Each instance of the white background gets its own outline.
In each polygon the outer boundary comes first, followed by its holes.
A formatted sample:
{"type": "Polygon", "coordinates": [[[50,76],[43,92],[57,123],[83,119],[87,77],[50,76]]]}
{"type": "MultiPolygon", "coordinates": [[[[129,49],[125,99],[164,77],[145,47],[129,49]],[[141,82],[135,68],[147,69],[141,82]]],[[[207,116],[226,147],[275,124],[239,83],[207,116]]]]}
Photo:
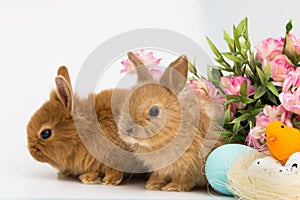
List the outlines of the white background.
{"type": "MultiPolygon", "coordinates": [[[[143,183],[129,184],[117,187],[91,186],[86,186],[74,181],[61,181],[56,178],[56,171],[47,165],[36,162],[30,156],[26,147],[26,126],[31,116],[48,97],[49,92],[53,85],[57,67],[64,64],[69,67],[73,82],[74,82],[82,64],[89,54],[100,44],[113,36],[123,32],[139,28],[166,28],[184,34],[200,44],[212,56],[203,36],[208,35],[222,50],[226,50],[222,38],[223,29],[230,30],[233,23],[238,23],[243,17],[248,16],[249,20],[250,35],[253,44],[267,37],[272,36],[276,37],[283,36],[286,22],[292,17],[295,26],[294,33],[300,35],[300,3],[296,0],[279,1],[273,0],[253,0],[249,1],[231,0],[224,1],[218,0],[115,0],[82,1],[66,0],[34,0],[20,1],[13,0],[11,1],[0,1],[0,87],[1,94],[0,115],[1,130],[0,149],[1,162],[0,167],[1,176],[0,189],[0,198],[15,197],[83,198],[164,199],[207,199],[205,192],[198,191],[183,193],[150,192],[143,189],[143,183]]],[[[121,66],[114,72],[119,73],[121,66]]]]}

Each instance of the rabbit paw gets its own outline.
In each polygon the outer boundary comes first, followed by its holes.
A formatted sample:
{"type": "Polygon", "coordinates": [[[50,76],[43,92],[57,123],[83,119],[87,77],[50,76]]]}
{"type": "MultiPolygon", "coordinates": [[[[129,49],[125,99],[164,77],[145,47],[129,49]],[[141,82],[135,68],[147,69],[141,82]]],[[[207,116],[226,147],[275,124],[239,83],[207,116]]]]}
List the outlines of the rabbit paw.
{"type": "Polygon", "coordinates": [[[79,178],[83,184],[101,184],[101,181],[98,177],[98,173],[92,172],[84,174],[83,174],[79,176],[79,178]]]}
{"type": "Polygon", "coordinates": [[[102,183],[100,179],[91,180],[89,179],[81,179],[81,182],[84,184],[90,185],[97,184],[101,184],[102,183]]]}
{"type": "Polygon", "coordinates": [[[146,189],[149,190],[161,190],[161,189],[165,184],[165,182],[161,180],[151,180],[147,181],[146,185],[146,189]]]}
{"type": "Polygon", "coordinates": [[[161,190],[166,191],[172,192],[173,191],[178,192],[189,191],[191,188],[187,185],[189,184],[179,183],[172,182],[170,183],[165,186],[161,188],[161,190]]]}
{"type": "Polygon", "coordinates": [[[105,170],[105,175],[103,179],[102,180],[102,184],[105,185],[117,185],[122,181],[123,177],[123,172],[110,168],[107,167],[105,170]]]}
{"type": "Polygon", "coordinates": [[[102,180],[102,184],[105,185],[117,185],[122,181],[123,177],[124,176],[105,176],[102,180]]]}
{"type": "Polygon", "coordinates": [[[59,171],[57,174],[59,179],[64,179],[73,177],[72,174],[64,171],[59,171]]]}

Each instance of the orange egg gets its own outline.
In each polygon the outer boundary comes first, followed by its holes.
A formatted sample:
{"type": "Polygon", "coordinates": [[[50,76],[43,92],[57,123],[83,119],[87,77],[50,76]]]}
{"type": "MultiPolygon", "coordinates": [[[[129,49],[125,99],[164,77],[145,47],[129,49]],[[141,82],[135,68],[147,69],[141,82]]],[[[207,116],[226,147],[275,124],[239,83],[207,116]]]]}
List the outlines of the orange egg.
{"type": "Polygon", "coordinates": [[[291,155],[296,152],[300,152],[300,132],[298,129],[294,128],[288,127],[281,122],[277,121],[273,121],[268,124],[266,128],[266,139],[271,155],[276,159],[284,163],[287,161],[290,156],[291,155]]]}

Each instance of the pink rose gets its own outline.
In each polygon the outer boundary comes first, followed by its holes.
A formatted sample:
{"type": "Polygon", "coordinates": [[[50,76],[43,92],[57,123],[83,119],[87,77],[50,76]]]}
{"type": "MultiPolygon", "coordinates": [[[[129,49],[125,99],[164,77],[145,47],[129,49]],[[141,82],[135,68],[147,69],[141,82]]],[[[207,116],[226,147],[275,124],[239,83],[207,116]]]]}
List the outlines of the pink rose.
{"type": "MultiPolygon", "coordinates": [[[[292,63],[288,58],[287,56],[283,54],[280,54],[276,56],[271,60],[270,65],[270,75],[273,79],[275,81],[275,85],[277,85],[282,86],[282,82],[283,82],[286,76],[289,72],[294,70],[294,67],[292,63]]],[[[265,67],[265,62],[263,62],[263,71],[265,67]]]]}
{"type": "Polygon", "coordinates": [[[246,138],[246,143],[247,145],[252,147],[262,152],[268,149],[268,147],[265,141],[265,127],[261,127],[257,126],[253,128],[252,128],[246,138]]]}
{"type": "MultiPolygon", "coordinates": [[[[236,95],[240,96],[241,95],[240,92],[242,84],[246,81],[247,81],[247,98],[255,93],[255,89],[251,84],[250,80],[243,76],[232,76],[234,77],[228,76],[222,76],[220,80],[220,87],[225,91],[223,92],[227,95],[236,95]]],[[[244,109],[246,106],[246,104],[241,102],[236,102],[234,103],[230,103],[230,108],[231,114],[233,117],[236,113],[238,109],[244,109]]]]}
{"type": "Polygon", "coordinates": [[[295,90],[295,88],[299,88],[300,86],[300,67],[296,67],[298,68],[294,71],[290,71],[287,75],[283,83],[282,90],[284,92],[289,92],[295,90]]]}
{"type": "Polygon", "coordinates": [[[256,121],[256,126],[263,127],[265,128],[270,121],[271,121],[269,116],[266,115],[262,112],[255,117],[256,121]]]}
{"type": "Polygon", "coordinates": [[[259,43],[255,48],[257,51],[257,59],[261,62],[263,62],[264,59],[271,60],[277,55],[282,53],[283,51],[283,49],[284,41],[280,40],[281,39],[267,38],[259,43]]]}
{"type": "Polygon", "coordinates": [[[277,107],[275,106],[265,105],[265,106],[262,112],[260,113],[255,117],[256,121],[256,126],[264,127],[265,128],[267,126],[269,122],[277,120],[284,122],[285,122],[286,119],[281,117],[286,111],[282,105],[281,105],[277,107]]]}
{"type": "Polygon", "coordinates": [[[280,101],[285,109],[293,113],[300,115],[300,87],[297,87],[292,93],[290,92],[284,92],[280,93],[279,97],[280,101]]]}
{"type": "MultiPolygon", "coordinates": [[[[152,66],[158,65],[160,63],[161,59],[161,58],[158,59],[153,56],[153,52],[149,52],[147,53],[143,50],[139,51],[141,52],[136,52],[135,54],[147,67],[152,66]]],[[[130,60],[126,59],[127,60],[123,60],[121,63],[125,68],[121,70],[121,73],[126,73],[135,74],[135,68],[133,64],[130,60]]]]}
{"type": "Polygon", "coordinates": [[[203,95],[207,95],[213,99],[217,101],[216,102],[221,104],[225,103],[225,98],[215,86],[215,85],[204,79],[200,78],[196,80],[190,80],[190,81],[187,88],[195,92],[203,95]]]}
{"type": "Polygon", "coordinates": [[[243,76],[232,76],[234,77],[226,76],[222,76],[220,82],[220,86],[224,91],[226,95],[236,95],[240,96],[241,95],[240,92],[242,84],[246,81],[247,81],[247,98],[255,93],[255,89],[251,84],[250,80],[243,76]]]}
{"type": "Polygon", "coordinates": [[[217,90],[215,86],[210,82],[204,79],[200,78],[196,80],[190,80],[189,85],[189,89],[194,90],[192,91],[196,92],[200,94],[204,94],[207,95],[211,97],[215,97],[217,94],[217,90]]]}

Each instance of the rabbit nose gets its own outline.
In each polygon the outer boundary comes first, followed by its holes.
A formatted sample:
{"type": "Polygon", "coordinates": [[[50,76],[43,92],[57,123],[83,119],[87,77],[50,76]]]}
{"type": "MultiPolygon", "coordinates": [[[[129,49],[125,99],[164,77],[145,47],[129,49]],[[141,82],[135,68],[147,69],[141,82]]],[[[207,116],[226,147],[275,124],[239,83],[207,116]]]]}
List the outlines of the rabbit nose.
{"type": "Polygon", "coordinates": [[[133,129],[134,128],[127,128],[126,131],[129,136],[131,136],[133,129]]]}

